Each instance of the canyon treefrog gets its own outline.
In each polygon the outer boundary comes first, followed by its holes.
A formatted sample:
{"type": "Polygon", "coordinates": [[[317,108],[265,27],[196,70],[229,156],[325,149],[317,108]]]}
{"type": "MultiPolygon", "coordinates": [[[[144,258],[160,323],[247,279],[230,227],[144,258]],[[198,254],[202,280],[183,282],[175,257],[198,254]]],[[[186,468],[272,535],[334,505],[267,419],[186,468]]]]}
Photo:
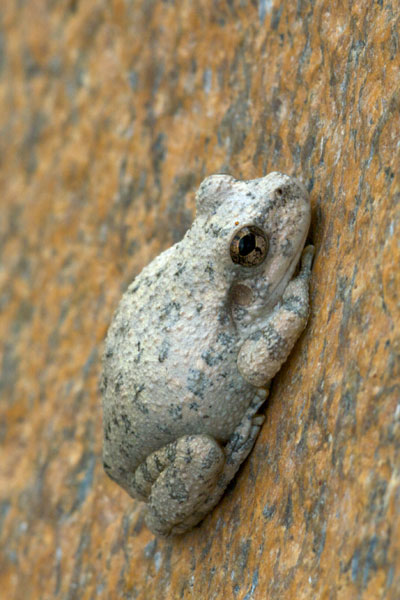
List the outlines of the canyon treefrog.
{"type": "Polygon", "coordinates": [[[136,278],[123,296],[108,331],[103,362],[104,466],[107,474],[133,497],[147,502],[146,523],[155,534],[183,533],[198,523],[215,505],[253,446],[263,420],[257,412],[268,394],[268,384],[286,359],[306,323],[309,310],[308,290],[313,254],[312,245],[303,249],[310,224],[310,205],[308,195],[302,184],[287,175],[275,172],[263,178],[241,182],[228,175],[213,175],[203,181],[196,195],[196,218],[182,240],[155,258],[136,278]],[[300,259],[299,273],[293,276],[300,259]]]}

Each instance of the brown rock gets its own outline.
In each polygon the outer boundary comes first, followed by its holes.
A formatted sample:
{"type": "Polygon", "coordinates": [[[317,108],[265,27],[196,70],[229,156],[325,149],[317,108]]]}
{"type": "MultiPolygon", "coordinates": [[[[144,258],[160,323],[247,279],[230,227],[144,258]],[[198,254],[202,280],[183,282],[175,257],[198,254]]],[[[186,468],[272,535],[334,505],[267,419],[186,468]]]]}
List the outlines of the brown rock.
{"type": "Polygon", "coordinates": [[[377,599],[398,600],[400,585],[400,159],[400,57],[399,50],[400,6],[394,2],[274,2],[246,0],[182,2],[76,0],[15,2],[3,0],[0,15],[0,397],[0,592],[6,599],[93,598],[377,599]],[[225,171],[245,180],[276,169],[302,177],[311,194],[313,209],[312,235],[317,251],[312,282],[312,311],[309,324],[288,362],[274,381],[263,428],[254,450],[219,506],[193,533],[171,540],[156,540],[143,525],[143,509],[105,476],[101,464],[101,413],[97,386],[103,337],[122,290],[152,257],[181,237],[191,221],[195,188],[206,174],[225,171]]]}

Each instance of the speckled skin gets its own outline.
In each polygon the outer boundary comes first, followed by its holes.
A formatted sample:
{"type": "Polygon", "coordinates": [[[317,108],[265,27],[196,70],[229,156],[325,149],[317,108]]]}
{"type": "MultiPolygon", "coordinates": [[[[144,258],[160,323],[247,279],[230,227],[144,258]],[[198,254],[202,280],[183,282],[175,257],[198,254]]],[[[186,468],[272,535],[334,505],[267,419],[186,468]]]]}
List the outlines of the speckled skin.
{"type": "Polygon", "coordinates": [[[263,420],[257,411],[266,399],[269,383],[286,359],[307,321],[309,304],[308,289],[313,253],[312,245],[303,249],[310,224],[310,206],[307,192],[298,181],[286,175],[274,172],[260,179],[239,181],[228,175],[213,175],[203,181],[196,195],[197,216],[183,239],[153,260],[131,284],[121,300],[107,335],[102,378],[104,421],[104,465],[106,472],[132,496],[148,502],[146,521],[153,533],[164,535],[184,532],[196,525],[215,505],[253,446],[263,420]],[[233,263],[230,251],[232,239],[242,227],[254,224],[266,234],[268,249],[265,259],[255,267],[233,263]],[[292,277],[301,256],[301,267],[297,277],[292,277]]]}

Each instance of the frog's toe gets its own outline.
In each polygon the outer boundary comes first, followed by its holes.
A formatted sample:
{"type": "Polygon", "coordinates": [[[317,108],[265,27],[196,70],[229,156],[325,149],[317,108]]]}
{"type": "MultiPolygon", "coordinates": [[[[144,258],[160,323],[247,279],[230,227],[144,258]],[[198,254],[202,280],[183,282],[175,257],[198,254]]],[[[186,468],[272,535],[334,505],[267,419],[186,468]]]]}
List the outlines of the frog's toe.
{"type": "Polygon", "coordinates": [[[301,268],[302,272],[309,272],[311,269],[315,252],[315,248],[314,246],[310,244],[305,247],[302,253],[301,260],[301,268]]]}

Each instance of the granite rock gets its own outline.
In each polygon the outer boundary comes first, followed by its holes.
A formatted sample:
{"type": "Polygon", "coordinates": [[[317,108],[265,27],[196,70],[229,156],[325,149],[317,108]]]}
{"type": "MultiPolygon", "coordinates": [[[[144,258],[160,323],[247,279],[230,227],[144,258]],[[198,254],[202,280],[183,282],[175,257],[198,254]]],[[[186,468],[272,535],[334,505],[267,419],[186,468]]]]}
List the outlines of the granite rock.
{"type": "Polygon", "coordinates": [[[397,600],[400,587],[400,138],[400,6],[395,2],[348,0],[334,5],[326,0],[303,2],[254,0],[157,2],[150,0],[49,0],[21,1],[3,0],[0,15],[0,443],[0,589],[6,599],[179,598],[397,600]],[[194,214],[194,190],[207,174],[224,171],[244,180],[260,176],[276,169],[302,178],[310,193],[313,211],[311,238],[317,249],[311,286],[311,318],[290,359],[274,381],[261,432],[254,449],[221,503],[194,531],[178,539],[158,540],[144,527],[143,508],[106,477],[101,466],[101,413],[98,389],[102,343],[112,313],[123,290],[146,263],[184,234],[194,214]]]}

